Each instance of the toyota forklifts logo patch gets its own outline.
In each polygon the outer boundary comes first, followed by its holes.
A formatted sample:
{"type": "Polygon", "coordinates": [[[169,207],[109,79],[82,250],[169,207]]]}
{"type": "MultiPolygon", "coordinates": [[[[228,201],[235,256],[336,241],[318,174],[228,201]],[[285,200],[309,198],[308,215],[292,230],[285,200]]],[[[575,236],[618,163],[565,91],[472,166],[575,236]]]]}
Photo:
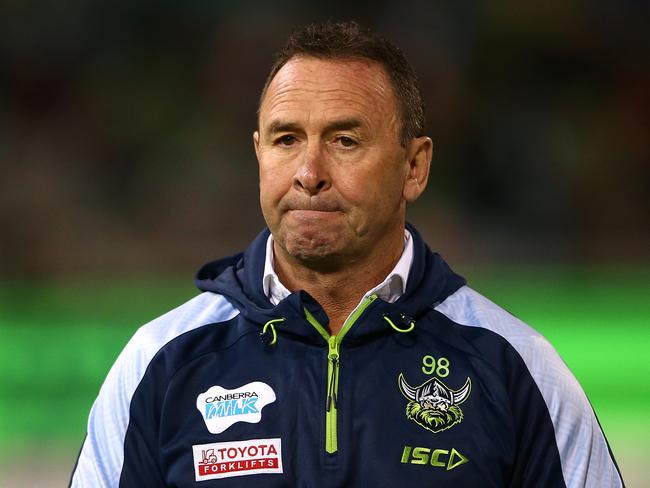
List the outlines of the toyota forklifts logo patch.
{"type": "Polygon", "coordinates": [[[196,406],[202,416],[209,431],[214,434],[220,434],[236,422],[258,423],[261,419],[263,408],[276,400],[275,393],[270,386],[262,382],[253,382],[232,390],[215,385],[197,397],[196,406]]]}
{"type": "Polygon", "coordinates": [[[270,439],[258,439],[197,445],[192,445],[195,474],[195,480],[197,481],[257,474],[282,474],[281,438],[276,438],[270,439]]]}

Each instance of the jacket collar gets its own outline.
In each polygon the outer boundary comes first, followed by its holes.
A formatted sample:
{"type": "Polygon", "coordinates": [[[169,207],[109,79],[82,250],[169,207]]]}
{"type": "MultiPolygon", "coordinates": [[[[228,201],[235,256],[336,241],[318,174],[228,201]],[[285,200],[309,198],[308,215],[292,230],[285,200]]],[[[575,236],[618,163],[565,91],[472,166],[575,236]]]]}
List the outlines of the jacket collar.
{"type": "MultiPolygon", "coordinates": [[[[278,332],[318,343],[324,340],[305,318],[304,310],[305,306],[324,327],[329,322],[321,306],[304,290],[291,293],[274,306],[264,292],[263,281],[267,244],[270,233],[266,228],[256,238],[245,252],[206,264],[197,274],[196,283],[199,289],[222,294],[240,310],[242,315],[260,327],[270,320],[283,317],[286,321],[277,327],[278,332]]],[[[421,316],[465,284],[465,280],[453,272],[440,256],[429,249],[413,226],[407,224],[413,243],[413,257],[407,279],[405,292],[392,304],[378,298],[364,313],[345,338],[359,339],[365,336],[392,330],[383,318],[386,314],[397,323],[404,316],[416,320],[421,316]]]]}

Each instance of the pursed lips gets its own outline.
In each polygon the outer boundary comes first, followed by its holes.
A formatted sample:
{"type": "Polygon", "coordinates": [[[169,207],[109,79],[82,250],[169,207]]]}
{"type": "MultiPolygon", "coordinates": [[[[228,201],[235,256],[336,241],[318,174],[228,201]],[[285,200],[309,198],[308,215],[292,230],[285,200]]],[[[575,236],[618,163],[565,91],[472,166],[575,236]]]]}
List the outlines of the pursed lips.
{"type": "Polygon", "coordinates": [[[328,213],[342,212],[342,209],[336,202],[317,201],[315,202],[288,202],[284,205],[281,205],[280,210],[287,212],[297,211],[298,212],[328,213]]]}
{"type": "Polygon", "coordinates": [[[295,209],[291,209],[286,212],[291,213],[297,214],[302,217],[324,217],[335,214],[341,212],[338,210],[328,210],[314,209],[312,208],[308,209],[304,209],[299,208],[295,209]]]}
{"type": "Polygon", "coordinates": [[[285,214],[300,222],[306,223],[311,222],[323,222],[337,217],[341,214],[341,210],[337,207],[316,205],[308,208],[301,207],[291,208],[285,214]]]}

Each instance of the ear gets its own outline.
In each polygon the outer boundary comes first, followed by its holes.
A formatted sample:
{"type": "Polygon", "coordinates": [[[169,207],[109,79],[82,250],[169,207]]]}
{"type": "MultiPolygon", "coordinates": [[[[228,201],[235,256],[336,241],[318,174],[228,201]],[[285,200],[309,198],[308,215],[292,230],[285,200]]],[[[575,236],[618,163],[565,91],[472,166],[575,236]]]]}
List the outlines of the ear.
{"type": "Polygon", "coordinates": [[[259,131],[255,130],[253,134],[253,138],[254,148],[256,155],[259,161],[259,140],[260,134],[259,136],[259,131]]]}
{"type": "Polygon", "coordinates": [[[407,151],[407,160],[408,166],[407,173],[403,189],[403,197],[409,203],[413,202],[421,195],[425,188],[428,181],[430,166],[432,155],[432,141],[429,137],[423,136],[414,139],[410,142],[407,151]]]}

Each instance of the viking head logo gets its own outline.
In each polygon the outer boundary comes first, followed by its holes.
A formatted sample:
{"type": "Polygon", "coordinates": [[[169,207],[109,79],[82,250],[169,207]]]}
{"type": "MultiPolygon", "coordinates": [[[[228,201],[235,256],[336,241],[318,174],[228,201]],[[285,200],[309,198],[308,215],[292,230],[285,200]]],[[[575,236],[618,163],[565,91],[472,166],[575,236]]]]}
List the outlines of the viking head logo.
{"type": "Polygon", "coordinates": [[[435,433],[445,430],[460,422],[463,418],[463,412],[459,406],[468,398],[471,390],[471,381],[468,377],[463,387],[458,390],[452,390],[435,377],[428,380],[418,387],[413,387],[408,384],[400,372],[398,383],[401,392],[409,401],[406,408],[406,416],[422,427],[435,433]]]}

